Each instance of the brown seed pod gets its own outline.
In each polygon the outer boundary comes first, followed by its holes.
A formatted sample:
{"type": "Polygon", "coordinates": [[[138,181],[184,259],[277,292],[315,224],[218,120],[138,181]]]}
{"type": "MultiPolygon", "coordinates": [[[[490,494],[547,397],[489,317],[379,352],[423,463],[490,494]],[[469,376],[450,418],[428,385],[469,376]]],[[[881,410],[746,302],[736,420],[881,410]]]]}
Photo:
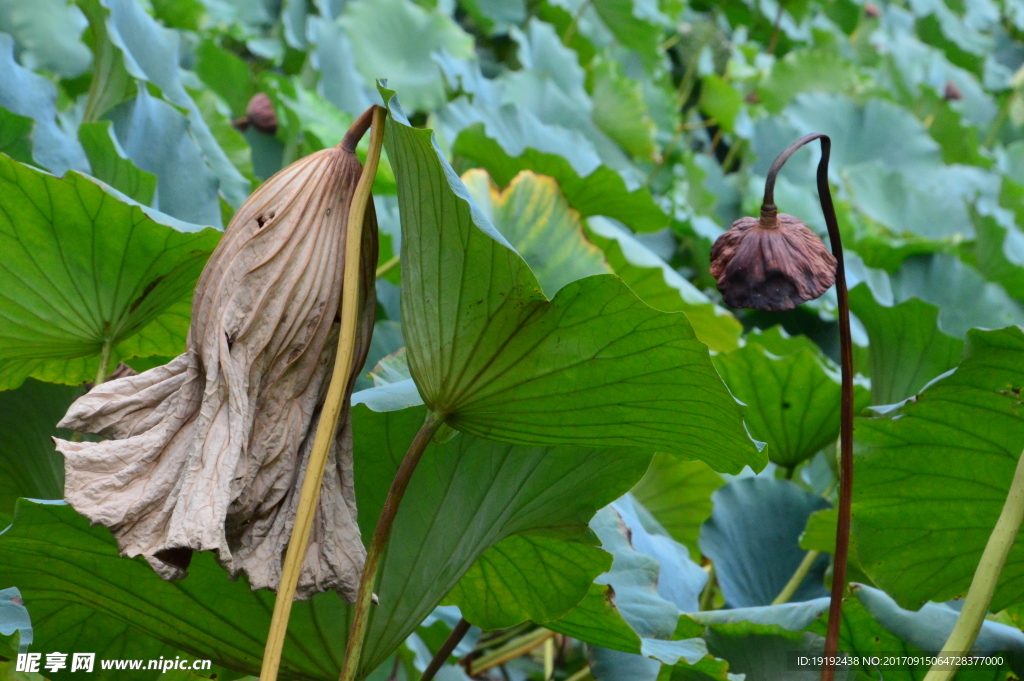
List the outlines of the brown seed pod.
{"type": "Polygon", "coordinates": [[[943,96],[946,101],[958,101],[963,99],[963,93],[953,80],[949,80],[945,83],[943,96]]]}
{"type": "MultiPolygon", "coordinates": [[[[104,435],[108,440],[96,443],[55,440],[65,457],[67,502],[92,521],[110,527],[124,556],[143,556],[163,579],[183,578],[193,550],[211,550],[233,577],[246,573],[253,588],[276,589],[335,353],[349,203],[362,169],[354,147],[370,119],[364,116],[338,146],[300,159],[265,182],[237,212],[197,283],[186,352],[164,366],[99,385],[73,404],[59,427],[104,435]]],[[[347,409],[342,414],[327,465],[296,598],[303,599],[331,587],[352,602],[366,555],[358,531],[352,473],[350,418],[347,409]]],[[[377,230],[371,202],[364,225],[360,269],[360,313],[349,392],[365,359],[375,314],[374,273],[377,257],[377,230]]]]}
{"type": "Polygon", "coordinates": [[[711,252],[711,271],[726,304],[732,307],[771,311],[784,311],[821,296],[835,282],[836,260],[816,235],[799,218],[783,213],[775,215],[770,211],[760,218],[744,217],[734,222],[730,229],[716,240],[711,252]]]}
{"type": "Polygon", "coordinates": [[[276,134],[278,122],[275,110],[269,96],[264,93],[257,93],[250,100],[247,106],[246,116],[237,119],[233,124],[236,128],[244,132],[250,125],[260,132],[270,135],[276,134]]]}

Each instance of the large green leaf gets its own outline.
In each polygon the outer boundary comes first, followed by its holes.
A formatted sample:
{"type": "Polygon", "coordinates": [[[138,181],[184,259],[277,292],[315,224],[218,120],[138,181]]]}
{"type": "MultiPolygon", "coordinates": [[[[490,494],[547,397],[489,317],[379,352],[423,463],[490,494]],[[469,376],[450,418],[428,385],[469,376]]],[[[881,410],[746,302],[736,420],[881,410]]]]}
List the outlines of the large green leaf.
{"type": "Polygon", "coordinates": [[[870,365],[872,403],[877,405],[892,404],[916,394],[927,382],[956,365],[962,352],[963,342],[939,329],[938,322],[939,308],[915,297],[892,306],[881,305],[872,294],[867,284],[861,283],[850,290],[850,308],[864,326],[869,338],[868,354],[870,365]]]}
{"type": "Polygon", "coordinates": [[[657,448],[706,461],[721,470],[737,472],[746,464],[761,468],[764,460],[742,428],[742,411],[715,372],[706,350],[683,315],[655,312],[612,275],[595,276],[569,283],[549,302],[526,263],[468,199],[468,192],[433,144],[430,131],[412,129],[389,91],[383,91],[391,100],[385,143],[396,174],[403,225],[402,272],[402,316],[411,372],[427,406],[445,415],[448,424],[463,432],[521,443],[586,443],[592,446],[631,445],[657,448]]]}
{"type": "Polygon", "coordinates": [[[51,436],[69,437],[68,431],[58,431],[54,426],[63,416],[72,401],[82,393],[82,388],[44,383],[29,379],[17,390],[0,392],[0,527],[7,527],[13,516],[15,500],[19,497],[46,499],[63,499],[63,458],[54,449],[51,436]]]}
{"type": "MultiPolygon", "coordinates": [[[[593,536],[585,526],[596,509],[623,493],[644,473],[650,455],[636,450],[527,447],[512,446],[461,434],[449,443],[429,447],[412,480],[401,507],[376,589],[382,604],[372,612],[363,669],[373,669],[423,620],[487,549],[516,533],[540,534],[583,543],[567,555],[593,555],[593,536]]],[[[357,416],[377,426],[355,430],[356,481],[362,534],[368,538],[405,449],[426,415],[423,407],[377,415],[357,406],[357,416]]],[[[544,619],[560,614],[585,594],[585,587],[574,596],[538,590],[532,599],[498,605],[497,610],[520,611],[544,619]]],[[[471,612],[490,614],[488,598],[496,594],[471,576],[470,581],[456,592],[457,602],[471,612]]],[[[496,566],[504,549],[494,549],[483,563],[496,566]]],[[[544,570],[544,563],[531,560],[522,569],[544,570]]],[[[565,588],[556,580],[537,587],[548,589],[565,588]]],[[[581,575],[592,571],[587,565],[581,575]]]]}
{"type": "Polygon", "coordinates": [[[701,554],[698,543],[701,525],[712,514],[711,494],[726,482],[706,464],[700,461],[681,461],[676,457],[660,453],[655,455],[650,468],[643,478],[632,490],[633,495],[676,540],[686,546],[694,557],[701,554]]]}
{"type": "Polygon", "coordinates": [[[698,338],[712,349],[719,352],[733,350],[738,346],[742,327],[738,320],[728,311],[712,302],[704,293],[673,269],[663,260],[624,229],[612,221],[602,217],[594,217],[587,221],[587,231],[589,238],[602,249],[614,272],[646,303],[656,309],[667,312],[683,312],[691,323],[698,338]]]}
{"type": "Polygon", "coordinates": [[[92,175],[142,205],[151,205],[157,186],[157,177],[136,167],[134,163],[125,156],[112,132],[112,127],[109,121],[83,123],[79,126],[78,137],[90,161],[92,175]]]}
{"type": "MultiPolygon", "coordinates": [[[[273,602],[272,592],[252,592],[244,578],[233,583],[208,552],[193,557],[187,578],[179,582],[162,582],[142,559],[119,558],[115,541],[106,528],[93,526],[67,506],[19,500],[13,526],[0,536],[0,562],[5,581],[19,585],[34,621],[35,645],[41,650],[110,651],[110,657],[158,656],[174,649],[247,673],[258,671],[273,602]]],[[[335,594],[326,594],[294,606],[282,662],[282,677],[335,679],[339,649],[344,639],[346,609],[335,594]]],[[[128,678],[155,679],[157,672],[132,674],[128,678]]],[[[76,678],[66,670],[52,677],[59,680],[76,678]]],[[[125,678],[124,673],[106,677],[125,678]]]]}
{"type": "MultiPolygon", "coordinates": [[[[462,434],[449,442],[428,447],[400,508],[377,587],[380,603],[373,611],[364,659],[364,673],[377,667],[421,623],[487,549],[520,532],[535,546],[550,546],[549,537],[579,544],[574,556],[596,555],[586,523],[596,510],[627,490],[644,472],[650,454],[624,449],[528,448],[497,443],[462,434]]],[[[131,640],[157,641],[246,674],[258,670],[274,594],[251,591],[244,580],[232,584],[208,553],[195,556],[184,581],[163,583],[142,560],[119,559],[113,540],[105,528],[92,528],[68,507],[39,505],[20,501],[14,527],[0,537],[0,573],[23,590],[31,612],[95,612],[104,627],[79,633],[81,646],[92,636],[105,640],[133,631],[131,640]]],[[[354,410],[355,481],[363,536],[369,538],[405,449],[426,415],[423,407],[380,415],[358,405],[354,410]]],[[[348,612],[335,594],[323,594],[294,606],[282,672],[288,678],[335,679],[344,645],[348,612]]],[[[586,593],[585,585],[576,595],[546,593],[548,602],[531,604],[529,612],[560,614],[586,593]]],[[[41,646],[64,635],[56,614],[38,627],[37,638],[41,646]]],[[[587,586],[593,571],[587,567],[580,577],[587,586]]],[[[544,566],[523,555],[538,570],[544,566]]]]}
{"type": "Polygon", "coordinates": [[[0,107],[0,151],[17,161],[29,164],[33,163],[32,152],[32,136],[34,121],[26,116],[20,116],[0,107]]]}
{"type": "MultiPolygon", "coordinates": [[[[21,368],[1,387],[12,387],[28,374],[67,383],[80,383],[94,378],[99,355],[105,343],[113,345],[115,358],[129,350],[117,346],[156,321],[175,304],[189,295],[204,264],[220,237],[213,229],[185,233],[155,221],[138,207],[124,203],[84,176],[71,172],[62,180],[0,156],[0,193],[5,198],[0,219],[0,292],[0,371],[17,363],[21,368]],[[61,370],[47,372],[41,361],[67,362],[69,358],[82,358],[61,370]]],[[[150,354],[175,355],[184,337],[168,339],[163,323],[152,340],[167,350],[150,354]]]]}
{"type": "Polygon", "coordinates": [[[609,273],[609,269],[597,248],[586,240],[578,215],[569,207],[552,178],[537,175],[529,171],[520,172],[503,191],[497,190],[484,169],[474,169],[463,175],[462,180],[477,207],[527,263],[536,276],[545,294],[550,297],[570,282],[592,275],[609,273]]]}
{"type": "MultiPolygon", "coordinates": [[[[856,428],[860,450],[857,456],[853,514],[856,542],[862,567],[869,576],[904,607],[917,607],[927,600],[945,600],[964,595],[988,537],[1000,513],[1024,442],[1024,419],[1020,413],[1020,389],[1024,382],[1020,359],[1024,350],[1024,333],[1017,327],[996,331],[970,331],[961,363],[953,373],[938,381],[895,412],[879,418],[858,420],[856,428]]],[[[1024,542],[1018,540],[1012,549],[991,603],[995,611],[1024,600],[1024,542]]]]}
{"type": "MultiPolygon", "coordinates": [[[[714,357],[715,366],[734,395],[748,406],[746,421],[752,437],[767,443],[766,451],[771,461],[779,465],[791,468],[806,460],[830,443],[834,443],[839,434],[841,383],[839,374],[835,367],[826,365],[820,353],[807,348],[800,340],[788,338],[776,327],[764,334],[748,334],[745,347],[726,354],[719,354],[714,357]],[[763,337],[767,339],[764,345],[759,341],[763,337]]],[[[855,386],[855,408],[867,406],[870,394],[861,386],[855,386]]]]}
{"type": "Polygon", "coordinates": [[[484,553],[463,577],[445,600],[459,605],[464,617],[473,624],[487,630],[507,628],[528,620],[544,623],[564,615],[586,596],[594,579],[610,567],[611,556],[598,548],[554,537],[519,534],[507,538],[484,553]]]}

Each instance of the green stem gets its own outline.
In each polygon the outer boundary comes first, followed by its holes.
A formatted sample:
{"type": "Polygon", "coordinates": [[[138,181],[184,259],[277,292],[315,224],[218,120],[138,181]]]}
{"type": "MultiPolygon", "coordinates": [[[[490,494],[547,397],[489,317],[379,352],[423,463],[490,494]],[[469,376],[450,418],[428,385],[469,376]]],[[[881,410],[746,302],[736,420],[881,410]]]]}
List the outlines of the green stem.
{"type": "Polygon", "coordinates": [[[388,260],[377,268],[374,276],[379,279],[384,276],[393,269],[400,264],[400,256],[396,255],[388,260]]]}
{"type": "Polygon", "coordinates": [[[112,353],[113,339],[109,338],[103,342],[100,359],[94,386],[97,386],[105,382],[108,372],[111,353],[112,353]]]}
{"type": "Polygon", "coordinates": [[[708,570],[708,580],[701,594],[699,601],[699,611],[711,610],[713,605],[715,581],[716,577],[714,564],[710,563],[708,570]]]}
{"type": "MultiPolygon", "coordinates": [[[[941,652],[953,656],[967,654],[971,649],[984,622],[1002,569],[1018,534],[1024,515],[1024,452],[1018,460],[1014,476],[1004,506],[981,557],[962,609],[955,625],[941,652]]],[[[933,666],[923,681],[950,681],[958,670],[958,666],[944,665],[941,670],[933,666]]]]}
{"type": "Polygon", "coordinates": [[[817,550],[810,550],[805,555],[803,559],[787,583],[777,597],[772,601],[771,605],[778,605],[787,603],[805,579],[811,568],[821,552],[817,550]]]}
{"type": "Polygon", "coordinates": [[[445,420],[443,416],[431,411],[411,443],[391,485],[369,546],[353,610],[353,617],[347,644],[345,658],[339,681],[356,681],[361,656],[369,621],[369,612],[379,566],[390,537],[391,530],[402,499],[417,465],[432,437],[445,420]]]}
{"type": "Polygon", "coordinates": [[[982,145],[983,147],[987,148],[992,146],[996,139],[999,131],[1004,123],[1008,115],[1010,107],[1014,99],[1020,96],[1019,91],[1013,91],[1007,98],[1000,108],[997,118],[993,123],[987,136],[982,145]]]}

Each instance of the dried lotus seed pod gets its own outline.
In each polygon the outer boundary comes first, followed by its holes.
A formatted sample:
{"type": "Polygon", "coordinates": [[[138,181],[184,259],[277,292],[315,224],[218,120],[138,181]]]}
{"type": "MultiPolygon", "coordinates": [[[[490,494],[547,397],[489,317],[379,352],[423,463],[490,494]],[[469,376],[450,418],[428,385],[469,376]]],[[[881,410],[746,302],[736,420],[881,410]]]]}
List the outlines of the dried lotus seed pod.
{"type": "Polygon", "coordinates": [[[734,222],[730,229],[717,239],[711,251],[711,274],[716,278],[718,290],[722,293],[724,302],[731,307],[770,311],[785,311],[821,296],[835,282],[836,260],[818,237],[799,218],[769,209],[761,218],[744,217],[734,222]]]}
{"type": "MultiPolygon", "coordinates": [[[[72,405],[59,427],[104,435],[105,442],[55,441],[66,460],[66,500],[90,521],[110,527],[124,556],[143,556],[163,579],[183,578],[193,551],[212,551],[234,578],[245,572],[253,588],[276,589],[337,344],[339,306],[349,205],[362,169],[354,148],[370,119],[360,119],[338,147],[317,152],[286,167],[259,187],[239,209],[201,275],[193,297],[192,320],[185,353],[163,366],[98,385],[72,405]]],[[[350,415],[345,407],[329,457],[296,596],[300,600],[331,588],[351,603],[355,595],[365,556],[358,528],[352,474],[350,415]]],[[[364,223],[360,270],[360,313],[349,392],[366,357],[375,313],[374,273],[377,257],[377,228],[371,202],[364,223]]]]}

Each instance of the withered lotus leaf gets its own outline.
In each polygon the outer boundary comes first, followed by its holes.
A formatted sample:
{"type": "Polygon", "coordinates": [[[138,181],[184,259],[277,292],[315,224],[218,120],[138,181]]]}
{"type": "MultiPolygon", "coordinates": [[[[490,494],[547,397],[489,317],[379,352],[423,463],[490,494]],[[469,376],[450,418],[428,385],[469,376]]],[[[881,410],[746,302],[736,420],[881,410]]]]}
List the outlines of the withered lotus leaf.
{"type": "Polygon", "coordinates": [[[734,222],[730,229],[718,238],[712,248],[710,270],[725,303],[731,307],[770,311],[785,311],[819,297],[835,283],[836,260],[823,243],[802,221],[792,215],[767,212],[760,218],[744,217],[734,222]]]}
{"type": "MultiPolygon", "coordinates": [[[[276,589],[336,349],[347,213],[362,168],[348,136],[338,147],[317,152],[287,167],[264,183],[240,208],[202,274],[195,291],[187,350],[166,365],[98,385],[73,404],[59,427],[103,435],[108,440],[97,442],[55,441],[65,457],[67,502],[92,521],[111,529],[124,556],[143,556],[165,580],[183,577],[193,551],[212,551],[234,578],[245,572],[253,588],[276,589]]],[[[350,417],[346,406],[330,453],[296,597],[301,600],[332,587],[350,602],[354,599],[365,555],[357,524],[352,472],[350,417]]],[[[361,259],[361,306],[349,392],[368,349],[375,311],[374,270],[377,258],[377,229],[371,201],[364,225],[361,259]]]]}

